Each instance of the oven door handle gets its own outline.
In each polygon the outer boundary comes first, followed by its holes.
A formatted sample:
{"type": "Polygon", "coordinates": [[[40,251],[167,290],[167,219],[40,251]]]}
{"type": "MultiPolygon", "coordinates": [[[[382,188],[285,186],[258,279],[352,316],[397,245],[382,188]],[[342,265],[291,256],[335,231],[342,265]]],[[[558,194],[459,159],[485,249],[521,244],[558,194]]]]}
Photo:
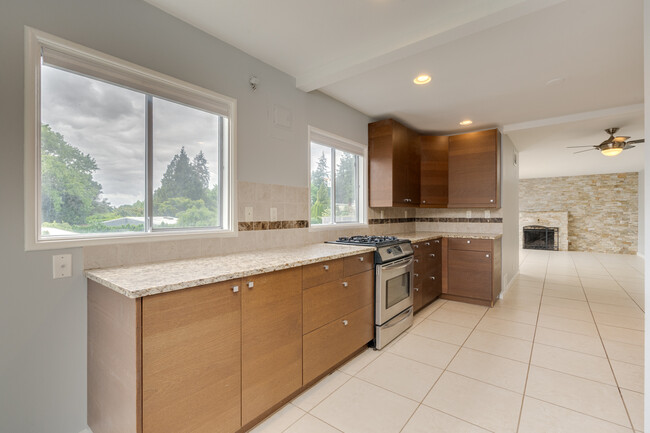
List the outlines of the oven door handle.
{"type": "Polygon", "coordinates": [[[405,320],[407,320],[410,316],[412,312],[412,307],[409,307],[409,308],[393,318],[387,324],[382,327],[383,329],[387,329],[397,325],[405,320]],[[403,317],[399,320],[395,320],[399,318],[399,317],[403,317]]]}
{"type": "Polygon", "coordinates": [[[400,260],[396,262],[380,266],[382,270],[388,270],[402,267],[406,267],[410,265],[414,261],[414,257],[413,256],[409,257],[410,258],[400,260]]]}

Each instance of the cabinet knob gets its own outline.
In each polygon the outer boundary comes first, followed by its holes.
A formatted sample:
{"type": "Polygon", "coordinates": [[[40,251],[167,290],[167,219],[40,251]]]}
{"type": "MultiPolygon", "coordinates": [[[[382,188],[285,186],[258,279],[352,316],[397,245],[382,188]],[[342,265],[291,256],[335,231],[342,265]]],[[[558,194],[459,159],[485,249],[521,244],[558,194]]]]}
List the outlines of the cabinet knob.
{"type": "Polygon", "coordinates": [[[414,259],[415,264],[416,263],[419,263],[419,259],[414,259]]]}
{"type": "Polygon", "coordinates": [[[419,292],[419,288],[416,287],[416,288],[413,289],[417,292],[418,290],[419,292]]]}
{"type": "Polygon", "coordinates": [[[486,254],[486,257],[488,258],[491,256],[488,254],[486,254]]]}
{"type": "Polygon", "coordinates": [[[435,280],[436,278],[437,277],[434,276],[430,277],[432,280],[435,280]]]}
{"type": "Polygon", "coordinates": [[[440,243],[440,240],[434,240],[435,243],[440,243]]]}
{"type": "Polygon", "coordinates": [[[467,240],[467,244],[470,244],[472,242],[469,240],[467,240]]]}
{"type": "Polygon", "coordinates": [[[413,246],[416,250],[417,248],[418,250],[419,246],[418,244],[414,244],[413,246]]]}
{"type": "Polygon", "coordinates": [[[435,254],[431,253],[433,254],[430,254],[430,257],[435,257],[435,254]]]}
{"type": "Polygon", "coordinates": [[[347,320],[343,320],[342,322],[344,326],[347,326],[348,325],[348,321],[347,320]]]}
{"type": "Polygon", "coordinates": [[[329,265],[324,265],[323,268],[325,271],[329,270],[329,265]]]}
{"type": "Polygon", "coordinates": [[[414,273],[414,277],[419,277],[419,274],[418,273],[414,273]]]}
{"type": "Polygon", "coordinates": [[[431,243],[427,242],[426,241],[425,246],[430,246],[430,244],[431,243]]]}
{"type": "Polygon", "coordinates": [[[425,204],[426,204],[426,200],[422,200],[422,203],[425,204]]]}
{"type": "Polygon", "coordinates": [[[359,260],[359,261],[363,262],[364,261],[364,257],[360,257],[359,260]]]}
{"type": "Polygon", "coordinates": [[[406,203],[408,203],[408,199],[406,197],[403,201],[406,203]]]}
{"type": "Polygon", "coordinates": [[[492,199],[490,199],[490,203],[493,203],[495,201],[492,199]]]}
{"type": "Polygon", "coordinates": [[[237,293],[239,291],[239,287],[236,285],[232,287],[232,291],[235,293],[237,293]]]}
{"type": "Polygon", "coordinates": [[[348,282],[344,282],[342,283],[343,287],[348,287],[348,282]]]}
{"type": "Polygon", "coordinates": [[[254,282],[250,281],[247,283],[247,287],[249,288],[253,288],[254,286],[254,282]]]}

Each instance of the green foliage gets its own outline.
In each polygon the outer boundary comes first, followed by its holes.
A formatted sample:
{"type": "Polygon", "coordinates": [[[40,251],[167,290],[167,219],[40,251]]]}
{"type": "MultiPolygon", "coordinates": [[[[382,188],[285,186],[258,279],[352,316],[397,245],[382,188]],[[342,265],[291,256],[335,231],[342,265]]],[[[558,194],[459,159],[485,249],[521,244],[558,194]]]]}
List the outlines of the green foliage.
{"type": "Polygon", "coordinates": [[[130,205],[123,205],[118,207],[115,211],[116,216],[115,218],[131,216],[142,217],[144,216],[144,202],[141,200],[139,200],[134,203],[130,205]]]}
{"type": "Polygon", "coordinates": [[[321,184],[317,192],[316,196],[316,200],[311,208],[311,224],[322,224],[323,217],[330,216],[331,212],[330,203],[330,193],[329,189],[325,184],[321,184]]]}
{"type": "Polygon", "coordinates": [[[331,187],[329,186],[330,180],[330,171],[328,167],[327,159],[323,151],[318,160],[316,169],[311,172],[311,224],[322,224],[322,218],[331,214],[331,187]]]}
{"type": "Polygon", "coordinates": [[[354,155],[343,151],[336,170],[336,193],[337,215],[342,216],[353,215],[355,211],[356,187],[356,169],[355,165],[356,159],[354,155]]]}
{"type": "Polygon", "coordinates": [[[204,206],[200,207],[193,207],[181,212],[176,216],[179,218],[178,225],[182,227],[212,227],[218,225],[217,212],[212,211],[204,206]]]}
{"type": "Polygon", "coordinates": [[[107,226],[101,221],[95,221],[84,225],[74,225],[67,223],[51,223],[45,222],[41,225],[45,230],[42,231],[47,235],[47,228],[54,228],[76,233],[96,233],[119,232],[131,232],[138,231],[142,232],[144,229],[144,225],[134,225],[130,224],[119,226],[107,226]]]}
{"type": "Polygon", "coordinates": [[[43,221],[48,222],[60,221],[72,224],[85,224],[88,217],[96,211],[104,212],[110,209],[110,205],[105,201],[97,201],[103,187],[93,179],[93,174],[98,168],[94,159],[88,154],[84,154],[77,148],[67,143],[62,135],[52,130],[49,125],[43,124],[41,128],[41,180],[42,214],[43,221]]]}

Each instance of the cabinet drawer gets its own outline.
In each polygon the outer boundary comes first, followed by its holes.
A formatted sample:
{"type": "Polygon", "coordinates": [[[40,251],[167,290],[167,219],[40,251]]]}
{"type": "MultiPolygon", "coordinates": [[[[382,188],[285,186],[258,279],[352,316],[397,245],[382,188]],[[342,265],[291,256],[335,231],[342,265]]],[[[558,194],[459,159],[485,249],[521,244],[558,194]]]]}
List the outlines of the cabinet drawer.
{"type": "Polygon", "coordinates": [[[303,383],[307,384],[337,364],[372,340],[374,336],[374,306],[369,304],[322,327],[308,334],[303,337],[303,383]]]}
{"type": "Polygon", "coordinates": [[[343,259],[336,259],[338,260],[333,260],[315,263],[309,265],[303,266],[303,277],[302,282],[303,288],[307,288],[315,286],[339,279],[343,277],[343,259]]]}
{"type": "Polygon", "coordinates": [[[487,239],[479,239],[457,238],[449,238],[449,249],[461,250],[476,251],[485,251],[490,252],[492,249],[493,240],[487,239]]]}
{"type": "Polygon", "coordinates": [[[338,318],[373,302],[374,296],[373,271],[367,271],[353,276],[307,289],[303,291],[303,333],[306,334],[338,318]]]}
{"type": "Polygon", "coordinates": [[[374,268],[374,253],[371,252],[359,255],[350,257],[343,258],[343,272],[344,276],[348,276],[360,273],[374,268]]]}

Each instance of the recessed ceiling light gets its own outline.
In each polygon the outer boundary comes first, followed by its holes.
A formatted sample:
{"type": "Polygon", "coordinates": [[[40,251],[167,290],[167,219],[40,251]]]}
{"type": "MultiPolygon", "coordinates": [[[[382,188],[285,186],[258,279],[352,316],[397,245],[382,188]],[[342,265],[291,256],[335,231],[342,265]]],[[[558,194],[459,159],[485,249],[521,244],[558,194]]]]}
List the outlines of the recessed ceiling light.
{"type": "Polygon", "coordinates": [[[418,76],[412,81],[416,84],[421,85],[429,83],[431,81],[431,77],[429,75],[423,74],[418,76]]]}
{"type": "Polygon", "coordinates": [[[468,120],[464,120],[458,123],[462,126],[467,126],[472,124],[473,122],[471,120],[467,119],[468,120]]]}
{"type": "Polygon", "coordinates": [[[566,77],[561,76],[549,80],[544,84],[547,86],[551,86],[560,84],[566,81],[566,77]]]}

